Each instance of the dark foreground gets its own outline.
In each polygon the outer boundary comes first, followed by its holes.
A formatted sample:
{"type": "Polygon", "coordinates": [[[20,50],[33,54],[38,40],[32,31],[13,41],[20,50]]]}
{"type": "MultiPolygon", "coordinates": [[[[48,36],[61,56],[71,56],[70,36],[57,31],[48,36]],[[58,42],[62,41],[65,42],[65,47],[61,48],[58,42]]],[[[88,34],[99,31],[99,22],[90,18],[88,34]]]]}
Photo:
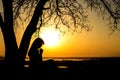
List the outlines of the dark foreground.
{"type": "Polygon", "coordinates": [[[103,58],[101,59],[94,60],[77,61],[56,61],[50,60],[46,61],[45,60],[43,64],[34,69],[30,69],[27,67],[25,67],[24,71],[19,72],[14,74],[11,70],[7,70],[6,71],[5,66],[1,65],[3,64],[1,60],[0,71],[0,80],[5,80],[9,79],[14,80],[12,79],[17,80],[83,80],[88,79],[92,80],[93,79],[97,80],[101,79],[105,80],[106,79],[120,80],[120,58],[103,58]]]}

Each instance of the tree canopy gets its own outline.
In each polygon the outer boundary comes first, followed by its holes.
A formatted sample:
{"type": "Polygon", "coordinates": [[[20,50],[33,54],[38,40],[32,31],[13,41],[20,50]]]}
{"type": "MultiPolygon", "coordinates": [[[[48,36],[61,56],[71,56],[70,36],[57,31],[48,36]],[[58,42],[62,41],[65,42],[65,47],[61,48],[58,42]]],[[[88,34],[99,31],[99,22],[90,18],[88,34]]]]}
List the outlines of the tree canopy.
{"type": "MultiPolygon", "coordinates": [[[[119,28],[120,14],[120,4],[119,6],[120,1],[118,0],[108,0],[110,1],[104,0],[46,0],[46,2],[42,10],[42,16],[39,17],[39,23],[38,21],[39,27],[52,24],[56,25],[57,26],[55,27],[60,29],[61,26],[68,27],[68,28],[75,27],[75,29],[77,28],[84,29],[88,31],[91,30],[91,24],[90,26],[87,22],[89,21],[88,16],[91,16],[87,13],[91,10],[93,10],[105,20],[109,20],[108,25],[111,31],[120,30],[119,28]]],[[[14,21],[15,19],[14,24],[18,26],[18,23],[20,20],[22,24],[24,20],[29,19],[31,18],[34,13],[34,11],[40,0],[15,0],[13,1],[13,5],[14,21]],[[26,15],[23,21],[23,14],[25,14],[26,15]]]]}

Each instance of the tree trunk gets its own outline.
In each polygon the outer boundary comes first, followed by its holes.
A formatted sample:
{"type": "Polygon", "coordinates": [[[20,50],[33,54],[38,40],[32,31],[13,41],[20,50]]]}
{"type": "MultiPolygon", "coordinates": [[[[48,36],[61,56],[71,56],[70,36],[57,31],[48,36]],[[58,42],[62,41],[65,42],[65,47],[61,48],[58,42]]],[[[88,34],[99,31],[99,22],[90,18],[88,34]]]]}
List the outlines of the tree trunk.
{"type": "Polygon", "coordinates": [[[5,47],[5,59],[8,65],[9,63],[9,66],[13,66],[11,67],[15,66],[17,59],[17,57],[18,53],[17,55],[18,49],[17,44],[14,32],[13,25],[13,17],[12,4],[12,0],[2,0],[3,4],[4,14],[4,19],[3,26],[1,26],[2,32],[4,37],[5,47]]]}
{"type": "Polygon", "coordinates": [[[35,9],[34,13],[30,22],[26,29],[22,38],[22,39],[19,50],[20,54],[20,57],[21,65],[24,65],[24,62],[27,52],[30,42],[31,38],[33,34],[36,30],[36,27],[40,16],[41,18],[42,14],[42,11],[45,4],[48,0],[40,0],[35,9]]]}
{"type": "Polygon", "coordinates": [[[19,69],[24,67],[24,62],[27,52],[31,38],[31,37],[36,30],[36,27],[40,16],[41,18],[42,14],[42,11],[45,4],[48,0],[40,0],[38,4],[37,5],[32,18],[29,24],[26,29],[22,38],[21,43],[19,49],[18,48],[15,35],[14,31],[13,22],[13,17],[12,4],[13,0],[2,0],[3,4],[4,14],[4,18],[3,20],[0,18],[1,23],[2,21],[4,22],[0,24],[1,25],[2,25],[1,27],[4,39],[5,45],[5,60],[10,68],[15,69],[15,70],[19,68],[19,69]]]}

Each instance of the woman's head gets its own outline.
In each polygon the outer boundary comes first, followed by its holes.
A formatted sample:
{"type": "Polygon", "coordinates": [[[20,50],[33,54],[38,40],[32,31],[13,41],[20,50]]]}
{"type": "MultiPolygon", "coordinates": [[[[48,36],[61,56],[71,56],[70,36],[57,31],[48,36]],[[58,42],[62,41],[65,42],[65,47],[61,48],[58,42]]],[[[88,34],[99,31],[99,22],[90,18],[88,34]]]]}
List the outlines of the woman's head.
{"type": "Polygon", "coordinates": [[[33,41],[33,46],[38,48],[41,47],[44,43],[43,39],[39,38],[36,38],[34,42],[33,41]]]}

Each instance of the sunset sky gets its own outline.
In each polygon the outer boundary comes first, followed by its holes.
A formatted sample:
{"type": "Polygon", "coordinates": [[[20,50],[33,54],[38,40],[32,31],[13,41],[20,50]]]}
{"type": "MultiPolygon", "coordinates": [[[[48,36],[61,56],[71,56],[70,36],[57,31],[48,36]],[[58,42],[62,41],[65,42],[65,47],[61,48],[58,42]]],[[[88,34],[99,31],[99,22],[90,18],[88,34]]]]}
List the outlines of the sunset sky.
{"type": "MultiPolygon", "coordinates": [[[[109,35],[110,31],[108,30],[107,23],[100,18],[100,17],[96,15],[97,16],[92,17],[91,21],[90,21],[93,26],[93,27],[92,31],[88,32],[83,30],[83,32],[81,33],[74,33],[70,32],[70,31],[66,33],[66,34],[62,36],[61,34],[60,38],[59,43],[52,47],[44,45],[43,47],[44,49],[44,54],[42,55],[47,56],[64,57],[120,57],[120,42],[119,44],[120,40],[120,32],[118,31],[114,32],[110,37],[109,35]]],[[[48,29],[50,28],[45,28],[48,29]]]]}
{"type": "MultiPolygon", "coordinates": [[[[110,32],[107,25],[108,24],[107,21],[103,20],[100,16],[96,15],[94,12],[92,13],[93,12],[89,13],[89,18],[90,22],[93,27],[91,31],[88,32],[83,30],[81,33],[75,33],[77,32],[72,33],[71,31],[73,30],[68,31],[67,30],[65,34],[63,34],[58,31],[52,31],[54,32],[58,32],[56,33],[58,37],[57,40],[58,40],[53,46],[52,44],[48,46],[48,45],[44,44],[42,48],[44,49],[43,56],[46,57],[120,57],[120,32],[118,31],[114,32],[110,37],[109,34],[110,32]]],[[[4,56],[5,51],[3,37],[0,29],[0,55],[3,56],[4,56]]],[[[18,44],[19,45],[21,37],[22,37],[23,30],[21,28],[21,31],[16,32],[16,37],[18,44]]],[[[41,32],[40,37],[42,33],[52,30],[52,28],[50,29],[49,27],[53,27],[51,26],[47,27],[47,28],[45,27],[41,28],[41,32]],[[50,30],[47,30],[48,29],[50,30]]],[[[53,37],[47,39],[52,41],[53,40],[49,39],[53,37]]],[[[53,36],[52,33],[51,36],[53,36]]],[[[53,39],[55,39],[54,37],[53,39]]],[[[11,46],[12,48],[12,45],[11,46]]]]}

